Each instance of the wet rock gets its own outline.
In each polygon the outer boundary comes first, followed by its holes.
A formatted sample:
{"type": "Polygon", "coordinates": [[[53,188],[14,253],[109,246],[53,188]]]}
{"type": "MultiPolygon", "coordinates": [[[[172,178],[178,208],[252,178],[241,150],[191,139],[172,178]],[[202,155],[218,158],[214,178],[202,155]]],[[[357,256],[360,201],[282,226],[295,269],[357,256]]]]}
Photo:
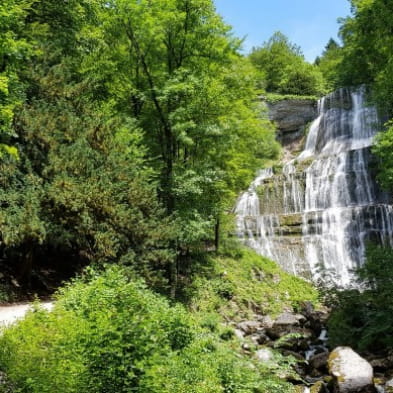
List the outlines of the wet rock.
{"type": "Polygon", "coordinates": [[[297,360],[303,362],[305,362],[305,358],[299,353],[294,351],[288,350],[284,350],[280,352],[285,356],[292,356],[297,360]]]}
{"type": "Polygon", "coordinates": [[[317,311],[314,308],[311,302],[305,302],[302,309],[301,313],[305,316],[307,320],[305,324],[306,327],[312,329],[316,335],[320,335],[322,332],[327,322],[329,315],[328,309],[324,308],[317,311]]]}
{"type": "Polygon", "coordinates": [[[329,373],[334,377],[335,387],[335,392],[340,393],[375,393],[376,391],[373,382],[373,371],[372,366],[349,347],[338,347],[330,354],[328,359],[329,373]]]}
{"type": "Polygon", "coordinates": [[[390,380],[386,382],[385,387],[385,392],[388,393],[393,393],[393,379],[390,379],[390,380]]]}
{"type": "Polygon", "coordinates": [[[237,324],[237,329],[238,329],[244,333],[246,335],[250,335],[256,332],[260,327],[261,326],[259,322],[255,321],[244,321],[237,324]]]}
{"type": "Polygon", "coordinates": [[[327,367],[328,360],[329,356],[329,353],[327,352],[323,352],[313,356],[309,359],[309,363],[312,368],[317,370],[326,369],[327,367]]]}
{"type": "Polygon", "coordinates": [[[391,358],[385,357],[383,358],[375,358],[369,361],[371,365],[375,371],[385,371],[393,367],[393,363],[391,358]]]}
{"type": "Polygon", "coordinates": [[[327,393],[327,389],[325,385],[322,381],[317,381],[310,389],[310,393],[327,393]]]}

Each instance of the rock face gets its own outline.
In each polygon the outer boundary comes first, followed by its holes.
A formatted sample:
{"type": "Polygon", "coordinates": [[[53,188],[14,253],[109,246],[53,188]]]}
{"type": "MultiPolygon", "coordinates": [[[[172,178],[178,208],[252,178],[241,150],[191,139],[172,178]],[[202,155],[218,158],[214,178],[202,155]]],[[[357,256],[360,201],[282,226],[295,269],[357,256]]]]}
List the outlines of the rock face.
{"type": "Polygon", "coordinates": [[[317,116],[317,101],[310,99],[286,99],[274,103],[270,102],[267,103],[269,111],[269,119],[277,124],[278,132],[278,137],[284,145],[302,136],[308,123],[315,119],[317,116]]]}
{"type": "Polygon", "coordinates": [[[339,393],[362,393],[375,392],[375,389],[373,385],[373,370],[372,366],[349,347],[338,347],[330,354],[328,363],[329,365],[329,371],[335,380],[336,391],[339,393]]]}

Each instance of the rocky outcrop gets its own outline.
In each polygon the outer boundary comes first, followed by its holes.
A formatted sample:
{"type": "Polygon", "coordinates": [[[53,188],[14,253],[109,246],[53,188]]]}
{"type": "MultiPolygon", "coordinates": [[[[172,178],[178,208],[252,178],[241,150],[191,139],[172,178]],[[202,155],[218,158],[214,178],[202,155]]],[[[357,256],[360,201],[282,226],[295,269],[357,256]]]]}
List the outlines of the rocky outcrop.
{"type": "Polygon", "coordinates": [[[334,377],[336,391],[339,393],[372,393],[376,392],[373,382],[373,370],[372,366],[349,347],[339,347],[332,351],[328,361],[330,374],[334,377]]]}
{"type": "Polygon", "coordinates": [[[311,302],[304,302],[298,312],[286,311],[275,317],[258,315],[253,319],[243,321],[236,324],[235,334],[239,339],[243,352],[267,367],[271,367],[280,357],[277,352],[282,356],[291,358],[292,365],[291,372],[280,377],[286,380],[294,385],[295,392],[308,393],[362,393],[393,392],[393,379],[389,380],[393,374],[392,362],[393,358],[393,353],[365,354],[366,360],[348,347],[338,347],[330,354],[327,345],[327,339],[326,323],[329,314],[327,309],[323,308],[315,310],[311,302]]]}
{"type": "Polygon", "coordinates": [[[317,117],[317,101],[312,99],[286,99],[276,102],[267,102],[269,113],[269,119],[277,124],[278,136],[281,142],[285,145],[295,140],[303,135],[306,127],[309,123],[317,117]]]}

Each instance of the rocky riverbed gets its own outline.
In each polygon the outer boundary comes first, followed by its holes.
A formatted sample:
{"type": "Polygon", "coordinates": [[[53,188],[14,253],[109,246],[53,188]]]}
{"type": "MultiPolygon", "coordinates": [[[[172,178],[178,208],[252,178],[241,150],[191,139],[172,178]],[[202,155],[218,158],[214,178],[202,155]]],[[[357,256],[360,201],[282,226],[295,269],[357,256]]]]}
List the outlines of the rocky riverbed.
{"type": "Polygon", "coordinates": [[[393,392],[393,356],[385,355],[362,354],[364,358],[348,347],[340,347],[329,350],[326,323],[329,314],[327,309],[315,310],[310,303],[305,303],[300,312],[296,313],[289,311],[281,314],[274,318],[267,315],[257,317],[253,320],[244,320],[235,325],[235,334],[239,338],[243,351],[251,356],[255,356],[259,361],[267,363],[274,361],[274,353],[278,351],[285,356],[291,356],[294,360],[293,373],[283,377],[295,385],[297,393],[372,393],[393,392]]]}

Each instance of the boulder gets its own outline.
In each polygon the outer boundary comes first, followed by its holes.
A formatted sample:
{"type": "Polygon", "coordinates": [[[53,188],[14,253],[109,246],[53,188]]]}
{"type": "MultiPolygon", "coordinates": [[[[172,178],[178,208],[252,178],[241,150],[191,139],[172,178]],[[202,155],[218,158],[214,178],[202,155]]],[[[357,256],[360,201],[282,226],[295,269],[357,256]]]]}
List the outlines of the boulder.
{"type": "Polygon", "coordinates": [[[310,366],[314,369],[321,370],[319,369],[324,369],[326,368],[328,363],[329,354],[328,352],[324,352],[315,355],[310,358],[309,361],[310,366]]]}
{"type": "Polygon", "coordinates": [[[374,358],[370,360],[369,361],[374,370],[375,371],[379,371],[384,372],[387,370],[392,368],[393,367],[392,358],[390,357],[377,357],[379,358],[374,358]]]}
{"type": "Polygon", "coordinates": [[[237,329],[238,329],[244,333],[245,335],[249,335],[255,333],[261,326],[261,324],[259,322],[255,321],[244,321],[237,324],[237,329]]]}
{"type": "Polygon", "coordinates": [[[310,393],[326,393],[327,391],[327,389],[325,385],[322,381],[317,381],[310,389],[310,393]]]}
{"type": "Polygon", "coordinates": [[[288,312],[280,314],[271,327],[266,329],[266,332],[269,337],[273,339],[277,339],[291,333],[304,333],[301,325],[307,320],[304,316],[300,314],[296,314],[288,312]]]}
{"type": "Polygon", "coordinates": [[[243,343],[241,347],[244,351],[249,352],[251,351],[251,346],[247,343],[243,343]]]}
{"type": "Polygon", "coordinates": [[[271,328],[273,326],[274,322],[274,320],[270,317],[272,316],[267,315],[266,316],[262,316],[259,320],[262,328],[271,328]]]}
{"type": "Polygon", "coordinates": [[[263,329],[259,329],[253,336],[253,338],[258,345],[263,345],[270,341],[270,339],[266,334],[265,330],[263,329]]]}
{"type": "Polygon", "coordinates": [[[300,314],[296,314],[288,312],[283,312],[285,313],[280,314],[274,322],[274,325],[280,325],[284,326],[293,325],[297,326],[301,324],[300,323],[305,321],[306,320],[305,316],[304,316],[300,314]]]}
{"type": "Polygon", "coordinates": [[[385,387],[385,392],[388,393],[393,393],[393,379],[390,379],[390,380],[386,382],[385,387]]]}
{"type": "Polygon", "coordinates": [[[339,347],[332,351],[328,359],[329,373],[334,377],[335,387],[335,391],[339,393],[367,393],[376,392],[373,382],[373,371],[372,366],[349,347],[339,347]]]}
{"type": "Polygon", "coordinates": [[[271,362],[274,358],[274,354],[272,350],[269,348],[262,348],[262,349],[257,350],[255,355],[258,360],[263,363],[267,363],[271,362]]]}

